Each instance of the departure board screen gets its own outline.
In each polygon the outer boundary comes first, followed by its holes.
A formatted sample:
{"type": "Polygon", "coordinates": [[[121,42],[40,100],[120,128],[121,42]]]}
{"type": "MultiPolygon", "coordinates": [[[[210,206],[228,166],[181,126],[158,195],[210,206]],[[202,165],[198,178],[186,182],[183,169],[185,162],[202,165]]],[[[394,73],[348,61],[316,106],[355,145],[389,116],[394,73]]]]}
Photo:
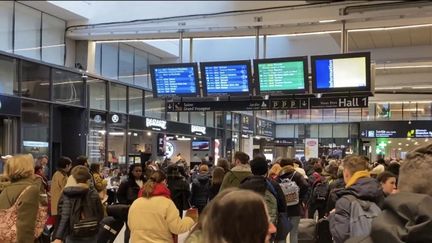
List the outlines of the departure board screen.
{"type": "Polygon", "coordinates": [[[152,77],[153,89],[155,93],[155,97],[180,96],[196,96],[199,94],[197,82],[197,65],[194,63],[190,63],[188,64],[177,64],[155,65],[150,66],[151,72],[152,77]]]}
{"type": "Polygon", "coordinates": [[[299,57],[295,58],[286,58],[268,59],[254,60],[254,67],[256,80],[259,92],[264,94],[267,93],[303,93],[307,88],[307,57],[299,57]]]}
{"type": "Polygon", "coordinates": [[[344,91],[364,91],[370,90],[370,57],[369,53],[355,53],[353,54],[346,54],[327,56],[319,56],[312,57],[312,66],[313,88],[317,91],[335,91],[339,90],[344,91]]]}
{"type": "Polygon", "coordinates": [[[231,62],[207,63],[201,63],[201,74],[203,82],[204,90],[204,95],[234,95],[251,94],[250,85],[251,80],[250,77],[250,61],[233,61],[231,62]]]}

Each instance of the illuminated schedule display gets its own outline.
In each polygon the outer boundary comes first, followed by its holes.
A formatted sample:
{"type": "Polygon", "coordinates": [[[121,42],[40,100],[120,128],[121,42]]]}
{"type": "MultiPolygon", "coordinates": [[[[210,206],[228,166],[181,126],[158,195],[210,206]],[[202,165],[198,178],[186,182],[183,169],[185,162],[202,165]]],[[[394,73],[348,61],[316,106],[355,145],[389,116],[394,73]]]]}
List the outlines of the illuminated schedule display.
{"type": "Polygon", "coordinates": [[[307,65],[307,57],[300,57],[296,58],[286,58],[270,59],[254,60],[254,68],[259,93],[303,93],[307,88],[307,65]]]}
{"type": "Polygon", "coordinates": [[[167,65],[155,65],[150,67],[151,71],[153,87],[156,97],[177,96],[197,96],[197,86],[197,64],[169,64],[167,65]]]}
{"type": "Polygon", "coordinates": [[[234,61],[232,62],[206,63],[201,63],[201,74],[203,82],[204,90],[204,95],[235,95],[250,94],[251,81],[250,76],[250,61],[234,61]]]}

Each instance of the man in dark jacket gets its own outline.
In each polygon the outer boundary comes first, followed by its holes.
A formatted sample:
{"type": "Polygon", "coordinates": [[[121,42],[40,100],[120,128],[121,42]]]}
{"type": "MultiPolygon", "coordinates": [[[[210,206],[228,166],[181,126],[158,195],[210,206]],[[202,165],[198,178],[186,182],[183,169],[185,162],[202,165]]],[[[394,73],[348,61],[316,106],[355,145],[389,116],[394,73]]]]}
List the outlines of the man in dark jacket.
{"type": "MultiPolygon", "coordinates": [[[[252,190],[264,196],[271,219],[275,226],[277,225],[278,214],[286,214],[286,201],[283,192],[278,183],[269,179],[267,179],[268,167],[266,159],[261,157],[256,157],[250,161],[251,170],[253,175],[248,177],[244,179],[239,187],[243,189],[247,189],[252,190]],[[276,210],[272,210],[272,199],[275,202],[276,210]],[[276,195],[273,194],[273,189],[276,195]]],[[[275,242],[281,241],[285,242],[286,236],[281,234],[282,230],[278,230],[275,236],[275,242]]]]}
{"type": "Polygon", "coordinates": [[[398,184],[399,192],[391,195],[386,198],[384,202],[382,214],[375,219],[372,224],[372,228],[370,236],[362,239],[350,239],[349,243],[358,242],[367,243],[372,242],[376,243],[385,242],[399,243],[406,242],[432,242],[432,179],[432,143],[427,146],[419,148],[407,154],[405,161],[401,165],[398,184]]]}
{"type": "Polygon", "coordinates": [[[294,167],[294,160],[285,158],[280,160],[281,171],[279,173],[278,179],[279,183],[282,179],[289,179],[295,182],[299,189],[299,203],[295,205],[287,206],[287,214],[294,228],[290,231],[290,243],[298,243],[298,230],[300,219],[301,204],[306,198],[309,186],[308,183],[303,176],[299,173],[297,173],[294,167]]]}
{"type": "Polygon", "coordinates": [[[198,209],[198,213],[201,214],[204,208],[209,200],[210,188],[210,180],[209,169],[207,165],[204,164],[199,167],[199,171],[192,181],[191,196],[191,201],[192,205],[196,207],[198,209]]]}
{"type": "Polygon", "coordinates": [[[168,188],[171,193],[171,198],[179,211],[179,216],[182,217],[183,211],[191,207],[189,200],[190,196],[190,188],[188,183],[183,175],[181,171],[182,167],[173,164],[167,167],[167,182],[168,188]]]}
{"type": "Polygon", "coordinates": [[[345,189],[338,191],[337,194],[338,199],[336,203],[335,210],[330,213],[329,218],[331,232],[335,243],[344,243],[350,236],[350,219],[351,205],[352,201],[348,195],[351,195],[358,199],[375,203],[378,205],[382,205],[382,201],[384,200],[384,196],[379,184],[375,179],[371,178],[369,173],[367,170],[367,161],[360,156],[349,156],[344,159],[343,164],[344,169],[343,172],[344,180],[346,184],[345,189]]]}

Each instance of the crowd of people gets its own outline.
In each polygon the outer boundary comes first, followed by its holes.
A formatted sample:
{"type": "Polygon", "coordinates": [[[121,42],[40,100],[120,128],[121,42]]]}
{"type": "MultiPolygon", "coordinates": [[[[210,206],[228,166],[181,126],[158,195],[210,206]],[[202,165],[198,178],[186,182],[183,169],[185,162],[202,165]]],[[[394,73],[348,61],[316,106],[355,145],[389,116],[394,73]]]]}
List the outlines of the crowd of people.
{"type": "Polygon", "coordinates": [[[233,243],[304,242],[305,227],[314,227],[311,239],[316,242],[432,242],[432,181],[432,144],[409,152],[402,161],[378,159],[375,164],[363,156],[351,155],[341,159],[315,158],[304,161],[281,157],[269,162],[264,156],[257,154],[252,159],[245,152],[236,152],[232,163],[222,158],[214,162],[210,155],[192,169],[180,155],[175,162],[167,159],[161,164],[150,161],[130,165],[127,175],[121,176],[119,169],[111,168],[108,173],[97,163],[89,164],[85,155],[73,160],[67,157],[60,157],[55,164],[57,169],[49,181],[48,158],[44,156],[34,160],[31,155],[15,155],[5,159],[4,172],[0,179],[0,215],[4,218],[16,213],[16,219],[6,223],[0,218],[0,242],[67,242],[111,242],[125,224],[125,242],[177,242],[179,234],[189,232],[185,243],[233,243]],[[5,233],[12,223],[16,230],[11,233],[5,233]]]}

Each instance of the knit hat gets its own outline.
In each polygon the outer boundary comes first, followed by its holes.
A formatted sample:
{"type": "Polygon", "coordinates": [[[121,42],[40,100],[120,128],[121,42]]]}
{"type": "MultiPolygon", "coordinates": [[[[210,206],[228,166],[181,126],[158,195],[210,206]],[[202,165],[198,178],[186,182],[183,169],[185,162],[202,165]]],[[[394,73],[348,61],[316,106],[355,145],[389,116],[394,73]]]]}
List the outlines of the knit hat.
{"type": "Polygon", "coordinates": [[[266,159],[259,157],[255,157],[254,159],[250,161],[251,170],[254,175],[264,175],[267,173],[268,169],[268,167],[266,159]]]}
{"type": "Polygon", "coordinates": [[[80,165],[75,167],[74,167],[71,172],[71,174],[75,180],[79,183],[86,183],[90,178],[91,180],[91,176],[88,168],[84,166],[80,165]]]}

